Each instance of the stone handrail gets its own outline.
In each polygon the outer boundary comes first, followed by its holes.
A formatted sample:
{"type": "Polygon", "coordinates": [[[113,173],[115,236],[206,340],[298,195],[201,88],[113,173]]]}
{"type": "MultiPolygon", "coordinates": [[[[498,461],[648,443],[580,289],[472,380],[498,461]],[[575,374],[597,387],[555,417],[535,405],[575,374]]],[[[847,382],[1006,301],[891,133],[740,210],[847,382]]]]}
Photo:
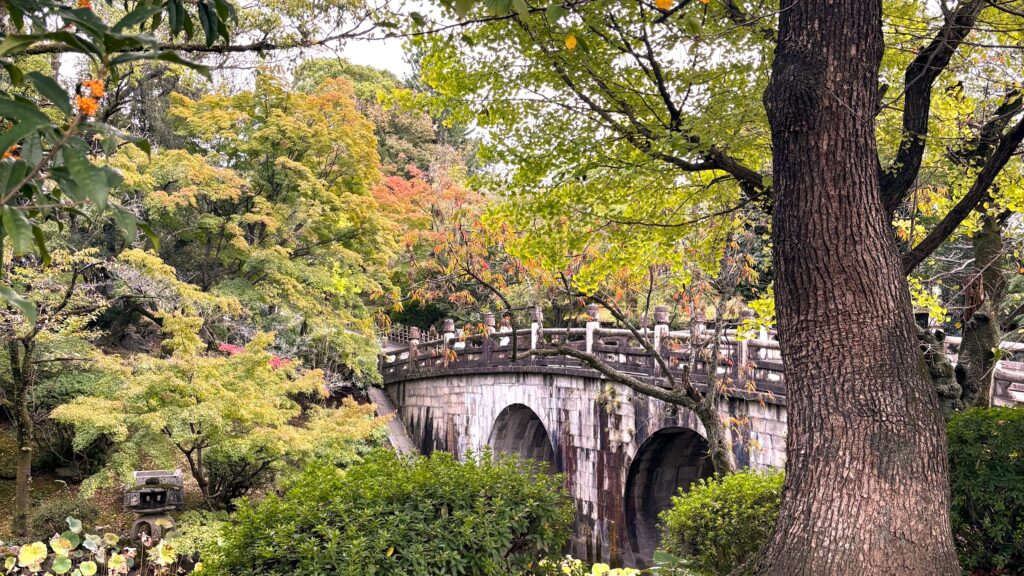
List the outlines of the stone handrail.
{"type": "MultiPolygon", "coordinates": [[[[668,381],[656,360],[630,330],[602,328],[594,315],[584,328],[544,328],[536,321],[529,328],[513,331],[506,325],[499,330],[494,327],[493,316],[488,315],[483,326],[474,332],[468,329],[456,332],[452,321],[446,321],[444,334],[439,338],[421,342],[419,328],[409,329],[409,344],[382,354],[379,366],[385,384],[445,374],[500,372],[542,372],[596,375],[595,371],[578,359],[564,355],[530,355],[528,351],[554,345],[562,345],[595,355],[610,367],[638,378],[666,386],[668,381]]],[[[756,338],[739,338],[735,329],[725,330],[719,346],[719,357],[715,363],[708,357],[707,346],[700,346],[694,359],[694,339],[689,330],[673,331],[663,323],[651,329],[638,330],[639,334],[661,354],[673,375],[681,376],[688,367],[690,380],[700,387],[706,383],[708,371],[711,366],[727,385],[731,395],[767,397],[785,401],[785,383],[779,345],[773,334],[763,330],[756,338]]],[[[1024,363],[1003,361],[996,365],[994,403],[1003,405],[1024,402],[1024,363]]],[[[955,350],[962,339],[948,336],[944,342],[947,353],[955,360],[955,350]]],[[[1000,347],[1009,352],[1024,352],[1024,344],[1006,342],[1000,347]]],[[[706,344],[714,333],[698,326],[698,341],[706,344]]]]}
{"type": "MultiPolygon", "coordinates": [[[[597,322],[589,322],[586,328],[543,328],[538,324],[514,332],[510,329],[496,330],[488,326],[483,333],[454,332],[450,327],[440,339],[421,341],[415,328],[408,346],[389,351],[381,356],[380,368],[385,384],[447,373],[464,373],[537,371],[595,375],[591,368],[578,359],[563,355],[529,355],[528,351],[555,345],[561,345],[595,355],[610,367],[635,377],[667,386],[667,381],[653,355],[638,342],[630,330],[601,328],[597,322]]],[[[734,330],[728,332],[720,343],[718,360],[714,363],[706,351],[694,355],[690,331],[670,331],[666,325],[640,332],[660,352],[673,375],[681,377],[688,367],[690,380],[699,386],[705,385],[711,367],[741,395],[785,396],[778,341],[764,339],[738,339],[734,330]]],[[[706,334],[700,339],[706,343],[713,334],[706,334]]]]}

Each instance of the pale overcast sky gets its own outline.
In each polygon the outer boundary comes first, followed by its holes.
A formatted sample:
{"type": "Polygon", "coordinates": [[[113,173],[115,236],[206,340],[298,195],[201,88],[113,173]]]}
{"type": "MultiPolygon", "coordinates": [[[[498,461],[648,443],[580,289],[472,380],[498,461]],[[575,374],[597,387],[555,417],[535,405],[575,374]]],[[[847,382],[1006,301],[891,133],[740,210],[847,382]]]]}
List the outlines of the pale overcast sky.
{"type": "Polygon", "coordinates": [[[399,77],[403,79],[411,73],[409,65],[405,62],[401,39],[389,39],[385,40],[359,41],[349,41],[342,52],[344,57],[355,64],[367,65],[391,71],[399,77]]]}

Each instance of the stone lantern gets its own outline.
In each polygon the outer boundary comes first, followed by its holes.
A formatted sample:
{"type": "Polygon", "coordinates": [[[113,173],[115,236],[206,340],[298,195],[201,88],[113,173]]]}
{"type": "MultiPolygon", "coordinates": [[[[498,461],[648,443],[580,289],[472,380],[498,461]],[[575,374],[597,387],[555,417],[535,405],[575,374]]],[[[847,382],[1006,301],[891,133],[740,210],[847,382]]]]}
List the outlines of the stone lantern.
{"type": "Polygon", "coordinates": [[[133,472],[135,485],[125,491],[123,503],[125,509],[134,512],[138,517],[132,526],[130,536],[132,540],[138,540],[146,534],[154,539],[161,539],[165,531],[171,531],[175,526],[175,522],[168,512],[184,510],[184,500],[183,476],[181,470],[154,470],[133,472]]]}

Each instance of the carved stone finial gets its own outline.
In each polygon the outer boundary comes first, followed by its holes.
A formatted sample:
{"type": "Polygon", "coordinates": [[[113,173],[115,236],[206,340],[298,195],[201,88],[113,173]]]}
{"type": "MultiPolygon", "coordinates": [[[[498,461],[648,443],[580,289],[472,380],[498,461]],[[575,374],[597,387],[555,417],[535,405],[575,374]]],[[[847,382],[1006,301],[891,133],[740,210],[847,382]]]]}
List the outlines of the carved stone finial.
{"type": "Polygon", "coordinates": [[[455,333],[455,325],[453,319],[444,319],[443,329],[445,333],[455,333]]]}
{"type": "Polygon", "coordinates": [[[409,339],[412,341],[419,341],[421,337],[421,333],[420,328],[414,326],[409,328],[409,339]]]}
{"type": "Polygon", "coordinates": [[[542,308],[539,304],[534,306],[533,311],[533,321],[539,324],[543,324],[543,312],[542,308]]]}
{"type": "Polygon", "coordinates": [[[589,304],[586,308],[587,315],[590,321],[598,321],[598,305],[594,304],[589,304]]]}
{"type": "Polygon", "coordinates": [[[484,325],[489,328],[494,328],[495,324],[495,314],[490,312],[484,314],[484,325]]]}
{"type": "Polygon", "coordinates": [[[669,310],[667,306],[660,305],[655,307],[654,316],[654,320],[655,324],[667,324],[669,319],[669,310]]]}

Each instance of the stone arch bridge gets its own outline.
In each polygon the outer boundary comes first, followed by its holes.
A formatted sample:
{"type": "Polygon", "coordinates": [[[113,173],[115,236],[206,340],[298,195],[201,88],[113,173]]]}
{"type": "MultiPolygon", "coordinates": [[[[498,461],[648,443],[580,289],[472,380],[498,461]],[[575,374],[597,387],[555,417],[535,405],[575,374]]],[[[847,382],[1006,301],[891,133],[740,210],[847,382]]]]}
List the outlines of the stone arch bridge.
{"type": "MultiPolygon", "coordinates": [[[[393,404],[398,416],[391,426],[405,430],[414,448],[425,455],[440,449],[460,457],[489,445],[496,451],[521,454],[547,463],[552,472],[562,472],[578,511],[569,552],[588,561],[645,566],[659,541],[657,515],[668,506],[673,493],[712,473],[702,426],[690,411],[646,396],[609,381],[570,356],[521,356],[542,341],[559,343],[596,354],[611,366],[652,383],[664,383],[655,360],[628,330],[605,330],[595,321],[580,329],[543,329],[535,322],[530,329],[495,331],[490,316],[483,331],[475,335],[457,334],[449,320],[444,336],[424,342],[414,327],[407,345],[386,350],[380,361],[386,396],[377,390],[377,403],[393,404]]],[[[701,387],[712,369],[729,385],[718,401],[719,410],[726,421],[736,467],[783,468],[785,459],[786,413],[785,385],[777,342],[764,332],[756,339],[738,340],[733,332],[724,334],[717,363],[694,358],[687,342],[696,341],[688,332],[674,332],[662,325],[640,335],[651,339],[674,371],[689,366],[691,380],[701,387]]],[[[1002,404],[1024,398],[1024,364],[998,370],[995,395],[1002,404]]]]}

